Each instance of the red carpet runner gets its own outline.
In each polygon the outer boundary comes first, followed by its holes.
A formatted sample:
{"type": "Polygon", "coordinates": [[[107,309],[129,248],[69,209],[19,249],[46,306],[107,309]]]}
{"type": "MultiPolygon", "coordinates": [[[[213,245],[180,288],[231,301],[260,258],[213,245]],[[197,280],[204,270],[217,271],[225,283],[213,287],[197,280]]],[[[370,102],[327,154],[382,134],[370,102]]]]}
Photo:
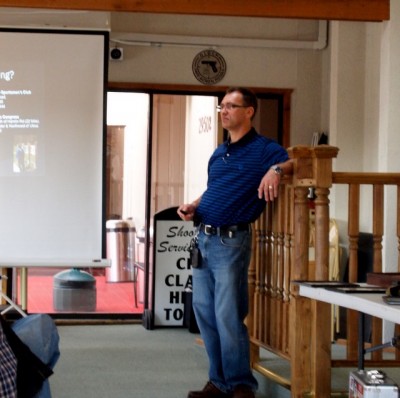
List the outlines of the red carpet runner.
{"type": "MultiPolygon", "coordinates": [[[[105,276],[96,276],[96,309],[95,313],[110,313],[139,314],[143,313],[143,289],[142,278],[139,278],[137,286],[137,307],[135,306],[133,282],[106,282],[105,276]]],[[[57,313],[53,307],[53,275],[30,275],[34,273],[28,273],[28,313],[45,313],[52,314],[57,313]]]]}

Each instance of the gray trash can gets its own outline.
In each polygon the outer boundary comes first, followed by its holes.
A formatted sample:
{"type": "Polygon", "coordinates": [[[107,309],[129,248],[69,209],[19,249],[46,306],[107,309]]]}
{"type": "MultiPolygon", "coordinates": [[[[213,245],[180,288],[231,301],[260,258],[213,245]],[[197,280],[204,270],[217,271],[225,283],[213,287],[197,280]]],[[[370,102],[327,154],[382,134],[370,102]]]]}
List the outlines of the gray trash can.
{"type": "Polygon", "coordinates": [[[135,268],[134,264],[135,258],[135,236],[136,232],[133,220],[129,219],[127,220],[110,220],[106,222],[106,238],[107,258],[111,260],[111,266],[106,269],[106,281],[109,282],[135,281],[135,268]]]}
{"type": "Polygon", "coordinates": [[[59,272],[54,276],[53,289],[53,306],[56,311],[96,311],[96,279],[91,275],[88,272],[77,269],[72,269],[59,272]]]}

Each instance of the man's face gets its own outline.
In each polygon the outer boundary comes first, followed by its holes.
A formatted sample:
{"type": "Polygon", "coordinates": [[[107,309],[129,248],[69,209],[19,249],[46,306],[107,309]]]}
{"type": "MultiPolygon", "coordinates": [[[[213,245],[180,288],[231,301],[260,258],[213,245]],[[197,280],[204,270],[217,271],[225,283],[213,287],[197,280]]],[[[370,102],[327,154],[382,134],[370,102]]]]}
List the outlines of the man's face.
{"type": "Polygon", "coordinates": [[[237,129],[251,121],[251,117],[253,112],[253,108],[244,106],[242,94],[238,92],[231,92],[233,93],[226,94],[221,103],[220,104],[221,110],[220,108],[221,123],[223,128],[228,130],[228,131],[237,129]]]}

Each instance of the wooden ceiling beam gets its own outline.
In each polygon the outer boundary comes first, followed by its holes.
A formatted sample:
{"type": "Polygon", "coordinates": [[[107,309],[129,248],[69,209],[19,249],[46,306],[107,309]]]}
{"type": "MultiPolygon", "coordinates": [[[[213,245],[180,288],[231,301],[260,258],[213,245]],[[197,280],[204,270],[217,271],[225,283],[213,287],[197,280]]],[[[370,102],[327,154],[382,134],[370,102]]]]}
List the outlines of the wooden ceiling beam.
{"type": "Polygon", "coordinates": [[[0,7],[12,7],[58,9],[127,12],[159,13],[174,14],[209,15],[230,16],[307,19],[330,20],[377,21],[390,20],[390,0],[228,0],[103,0],[0,0],[0,7]]]}

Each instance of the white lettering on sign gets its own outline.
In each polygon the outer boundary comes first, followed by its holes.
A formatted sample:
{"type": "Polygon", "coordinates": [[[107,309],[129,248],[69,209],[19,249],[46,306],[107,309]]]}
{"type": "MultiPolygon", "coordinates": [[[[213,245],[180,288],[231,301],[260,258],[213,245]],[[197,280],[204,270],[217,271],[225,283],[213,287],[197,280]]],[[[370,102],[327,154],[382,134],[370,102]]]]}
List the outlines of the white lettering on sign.
{"type": "Polygon", "coordinates": [[[8,71],[0,71],[0,80],[4,80],[7,81],[7,82],[12,80],[15,74],[16,73],[12,70],[8,71]]]}
{"type": "MultiPolygon", "coordinates": [[[[0,90],[0,110],[2,110],[2,114],[0,114],[0,134],[6,130],[11,129],[38,129],[40,126],[40,120],[37,118],[27,118],[17,114],[6,113],[9,102],[13,103],[12,100],[19,97],[24,97],[27,99],[32,98],[32,90],[28,89],[21,90],[0,90]]],[[[4,72],[0,72],[0,80],[9,81],[13,79],[14,75],[14,71],[4,72]]]]}

